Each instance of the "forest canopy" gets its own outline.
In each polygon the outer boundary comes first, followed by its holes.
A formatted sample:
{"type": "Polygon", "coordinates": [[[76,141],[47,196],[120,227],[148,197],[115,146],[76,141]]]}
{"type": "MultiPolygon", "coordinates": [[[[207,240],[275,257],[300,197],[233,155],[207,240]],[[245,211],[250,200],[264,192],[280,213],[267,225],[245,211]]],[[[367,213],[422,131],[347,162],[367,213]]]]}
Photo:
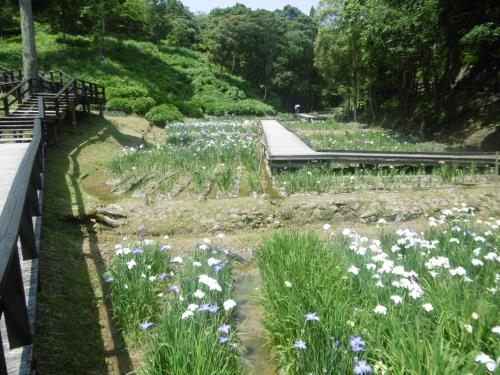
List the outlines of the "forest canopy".
{"type": "MultiPolygon", "coordinates": [[[[241,4],[226,8],[216,8],[207,14],[194,14],[178,0],[42,0],[33,3],[37,28],[61,35],[64,41],[69,34],[90,35],[105,55],[103,38],[108,36],[152,42],[159,50],[161,46],[184,47],[204,53],[221,70],[243,77],[260,92],[261,99],[289,111],[299,102],[305,110],[324,109],[342,106],[345,118],[375,121],[393,113],[425,126],[444,123],[453,111],[453,101],[464,92],[487,90],[498,92],[500,51],[500,7],[496,0],[467,1],[461,0],[323,0],[307,14],[292,6],[273,11],[259,9],[253,10],[241,4]]],[[[16,1],[8,0],[0,8],[0,35],[5,38],[19,34],[16,1]]]]}

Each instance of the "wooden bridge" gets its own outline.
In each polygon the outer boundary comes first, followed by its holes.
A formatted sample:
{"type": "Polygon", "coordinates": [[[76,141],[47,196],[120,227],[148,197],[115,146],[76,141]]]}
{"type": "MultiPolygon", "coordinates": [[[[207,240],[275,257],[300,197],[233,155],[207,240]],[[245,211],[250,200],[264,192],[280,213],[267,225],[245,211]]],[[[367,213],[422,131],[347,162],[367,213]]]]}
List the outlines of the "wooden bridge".
{"type": "Polygon", "coordinates": [[[105,92],[104,87],[85,81],[77,79],[63,72],[53,72],[35,79],[24,79],[11,71],[0,74],[0,87],[5,93],[1,100],[0,137],[0,375],[25,374],[37,374],[36,355],[33,345],[35,329],[36,294],[40,286],[38,279],[38,257],[40,250],[40,236],[42,201],[44,144],[50,127],[52,127],[52,136],[56,137],[58,128],[63,120],[70,115],[75,121],[74,112],[78,105],[89,111],[91,105],[103,106],[105,102],[105,92]]]}
{"type": "Polygon", "coordinates": [[[425,165],[431,166],[442,163],[462,165],[491,166],[498,165],[497,155],[492,153],[467,152],[463,153],[452,152],[448,153],[426,153],[360,151],[337,150],[333,151],[316,151],[297,135],[275,120],[262,120],[263,140],[265,151],[271,171],[275,173],[282,168],[295,168],[311,164],[328,162],[337,164],[386,165],[414,166],[425,165]]]}

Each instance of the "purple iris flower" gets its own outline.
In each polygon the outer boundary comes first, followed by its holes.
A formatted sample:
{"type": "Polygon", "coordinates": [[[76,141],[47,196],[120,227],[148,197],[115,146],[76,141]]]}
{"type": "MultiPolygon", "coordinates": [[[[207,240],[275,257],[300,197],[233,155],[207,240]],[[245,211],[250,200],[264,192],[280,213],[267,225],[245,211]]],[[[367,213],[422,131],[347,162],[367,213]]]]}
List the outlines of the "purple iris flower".
{"type": "Polygon", "coordinates": [[[220,338],[219,336],[218,342],[222,344],[227,343],[229,340],[230,339],[226,336],[221,336],[220,338]]]}
{"type": "Polygon", "coordinates": [[[157,277],[161,280],[164,280],[168,278],[169,276],[168,274],[164,273],[161,274],[157,277]]]}
{"type": "Polygon", "coordinates": [[[143,330],[149,330],[153,328],[154,326],[154,324],[150,322],[145,322],[140,324],[140,328],[143,330]]]}
{"type": "Polygon", "coordinates": [[[211,313],[217,313],[219,309],[219,306],[216,304],[214,304],[209,306],[208,311],[211,313]]]}
{"type": "Polygon", "coordinates": [[[215,272],[219,273],[222,269],[223,267],[222,265],[218,264],[217,263],[214,267],[215,272]]]}
{"type": "Polygon", "coordinates": [[[139,255],[144,253],[144,250],[139,248],[137,248],[131,252],[135,255],[139,255]]]}
{"type": "Polygon", "coordinates": [[[202,304],[198,309],[198,311],[208,311],[210,307],[210,305],[208,304],[202,304]]]}
{"type": "Polygon", "coordinates": [[[319,321],[320,319],[319,315],[316,313],[307,313],[305,316],[305,320],[308,321],[319,321]]]}
{"type": "Polygon", "coordinates": [[[355,365],[354,370],[354,374],[358,375],[371,374],[373,371],[370,365],[364,360],[358,360],[355,365]]]}
{"type": "Polygon", "coordinates": [[[167,245],[163,245],[160,247],[160,251],[164,251],[171,250],[171,246],[167,245]]]}
{"type": "Polygon", "coordinates": [[[218,331],[219,333],[223,333],[228,334],[231,329],[231,326],[226,324],[218,328],[218,331]]]}
{"type": "Polygon", "coordinates": [[[293,346],[297,349],[302,350],[308,349],[307,348],[307,344],[304,340],[300,339],[296,341],[295,342],[293,346]]]}
{"type": "Polygon", "coordinates": [[[169,289],[175,293],[179,293],[181,288],[180,287],[179,285],[174,285],[169,289]]]}
{"type": "Polygon", "coordinates": [[[350,343],[353,351],[356,352],[365,351],[365,347],[366,343],[363,341],[361,337],[356,336],[352,336],[351,339],[350,343]]]}

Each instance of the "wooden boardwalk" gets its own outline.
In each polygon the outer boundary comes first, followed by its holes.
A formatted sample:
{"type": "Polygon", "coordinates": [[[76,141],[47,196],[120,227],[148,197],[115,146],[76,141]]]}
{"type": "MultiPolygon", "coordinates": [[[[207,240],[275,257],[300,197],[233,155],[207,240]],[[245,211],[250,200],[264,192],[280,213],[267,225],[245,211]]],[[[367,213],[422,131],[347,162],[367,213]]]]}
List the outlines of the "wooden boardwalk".
{"type": "Polygon", "coordinates": [[[4,205],[11,189],[13,181],[17,173],[20,164],[30,143],[12,143],[10,144],[0,144],[0,214],[3,210],[4,205]]]}
{"type": "Polygon", "coordinates": [[[267,152],[269,156],[288,156],[292,155],[309,156],[313,156],[318,154],[294,133],[290,131],[276,120],[262,120],[262,128],[267,152]]]}
{"type": "Polygon", "coordinates": [[[327,151],[316,151],[299,137],[276,120],[262,120],[263,139],[266,155],[273,174],[277,168],[288,167],[298,167],[312,163],[325,162],[344,164],[389,165],[411,165],[415,166],[426,165],[432,166],[442,163],[465,165],[490,166],[498,165],[497,155],[493,153],[465,152],[434,153],[416,152],[393,152],[337,150],[327,151]]]}
{"type": "MultiPolygon", "coordinates": [[[[29,146],[29,143],[12,143],[10,144],[0,144],[0,215],[6,208],[5,203],[8,196],[13,187],[12,184],[21,163],[29,146]]],[[[7,370],[9,375],[30,375],[33,353],[33,345],[12,349],[9,346],[8,336],[4,317],[0,317],[0,333],[3,340],[3,348],[7,365],[7,370]]],[[[36,301],[38,282],[38,259],[23,260],[22,247],[19,241],[18,246],[18,253],[21,260],[21,268],[24,290],[28,312],[31,334],[34,335],[35,325],[36,301]]],[[[40,250],[41,216],[33,217],[33,223],[35,234],[37,250],[40,250]]],[[[38,192],[40,209],[41,211],[42,199],[41,191],[38,192]]]]}

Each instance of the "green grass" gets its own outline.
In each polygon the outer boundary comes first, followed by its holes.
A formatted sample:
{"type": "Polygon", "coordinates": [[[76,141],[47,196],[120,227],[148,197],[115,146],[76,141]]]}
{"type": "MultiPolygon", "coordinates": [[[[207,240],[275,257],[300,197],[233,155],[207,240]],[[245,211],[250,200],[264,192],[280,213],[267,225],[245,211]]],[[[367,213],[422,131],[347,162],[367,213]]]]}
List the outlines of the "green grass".
{"type": "Polygon", "coordinates": [[[406,230],[396,232],[382,231],[379,240],[371,240],[350,230],[326,242],[312,234],[278,233],[266,239],[260,249],[257,258],[262,277],[262,295],[265,312],[264,324],[269,331],[279,367],[287,374],[321,373],[344,374],[353,372],[360,361],[365,361],[376,373],[399,374],[489,374],[484,364],[477,363],[476,358],[482,351],[495,360],[500,354],[498,334],[491,331],[498,324],[500,302],[495,292],[498,288],[497,263],[493,258],[500,242],[499,221],[492,220],[477,226],[468,208],[445,210],[440,218],[429,220],[430,227],[423,233],[406,230]],[[365,344],[361,348],[351,345],[354,337],[360,337],[365,344]],[[439,259],[448,261],[450,267],[431,267],[439,259]],[[307,349],[301,350],[293,346],[298,339],[306,342],[307,349]],[[320,321],[306,320],[306,313],[316,313],[320,321]],[[395,304],[393,295],[401,298],[401,304],[395,304]],[[428,312],[424,307],[433,307],[428,312]]]}
{"type": "MultiPolygon", "coordinates": [[[[273,108],[259,99],[259,93],[242,78],[226,73],[220,73],[220,69],[212,65],[205,55],[185,48],[161,47],[160,53],[152,43],[118,39],[109,37],[105,41],[105,64],[101,66],[97,48],[90,38],[78,36],[69,36],[66,45],[59,35],[49,35],[40,29],[37,33],[37,48],[41,69],[45,71],[60,69],[79,78],[100,83],[106,86],[108,99],[124,99],[129,102],[113,101],[117,107],[108,109],[126,110],[130,111],[137,98],[151,97],[158,104],[174,104],[187,116],[192,116],[201,108],[208,114],[223,115],[227,114],[256,115],[270,114],[274,112],[273,108]]],[[[20,36],[10,38],[0,38],[0,61],[12,67],[21,66],[21,45],[20,36]]]]}
{"type": "Polygon", "coordinates": [[[425,141],[414,136],[398,134],[387,129],[376,127],[364,127],[359,124],[353,123],[341,123],[334,120],[316,122],[294,121],[284,121],[285,125],[296,132],[299,136],[308,142],[316,149],[366,151],[384,151],[407,152],[441,152],[466,151],[466,148],[425,141]]]}
{"type": "Polygon", "coordinates": [[[274,184],[288,194],[310,192],[348,192],[370,190],[386,190],[431,188],[453,184],[473,184],[494,182],[494,171],[485,168],[480,169],[472,165],[468,167],[461,167],[454,164],[441,164],[429,170],[423,167],[412,168],[408,167],[396,167],[392,166],[373,168],[356,167],[352,168],[341,168],[334,164],[325,164],[317,166],[310,166],[295,170],[286,170],[274,176],[274,184]]]}
{"type": "Polygon", "coordinates": [[[252,191],[260,192],[262,188],[260,182],[260,154],[257,144],[257,127],[255,123],[243,123],[235,121],[224,121],[220,122],[173,124],[166,127],[166,143],[162,146],[139,149],[129,148],[125,156],[119,156],[109,166],[111,173],[122,180],[122,186],[129,188],[141,188],[152,193],[157,192],[169,193],[178,183],[190,184],[189,189],[196,194],[205,196],[211,191],[216,191],[225,196],[230,196],[238,176],[238,168],[243,168],[245,172],[241,177],[242,181],[252,191]]]}

